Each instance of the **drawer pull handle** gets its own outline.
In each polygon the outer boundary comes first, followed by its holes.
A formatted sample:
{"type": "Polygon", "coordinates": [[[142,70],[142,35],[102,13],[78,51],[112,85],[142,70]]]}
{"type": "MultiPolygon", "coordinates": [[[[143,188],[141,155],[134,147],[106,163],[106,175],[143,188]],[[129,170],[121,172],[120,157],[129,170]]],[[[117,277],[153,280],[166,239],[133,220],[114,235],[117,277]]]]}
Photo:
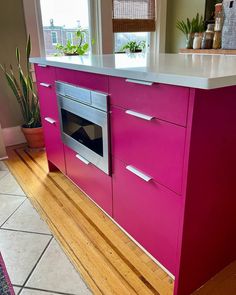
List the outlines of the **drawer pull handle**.
{"type": "Polygon", "coordinates": [[[146,115],[144,114],[139,113],[134,111],[128,110],[124,111],[126,112],[126,114],[137,117],[138,118],[144,119],[145,120],[150,121],[154,119],[155,119],[155,117],[146,115]]]}
{"type": "Polygon", "coordinates": [[[77,153],[76,158],[77,158],[83,162],[84,164],[88,165],[91,163],[84,158],[78,154],[77,153]]]}
{"type": "Polygon", "coordinates": [[[145,181],[148,182],[152,180],[152,177],[149,176],[140,171],[134,167],[130,165],[125,167],[127,168],[126,169],[134,174],[145,181]]]}
{"type": "Polygon", "coordinates": [[[44,64],[38,64],[38,67],[41,67],[46,68],[48,66],[44,64]]]}
{"type": "Polygon", "coordinates": [[[53,119],[49,117],[45,117],[45,121],[46,121],[51,124],[54,125],[55,125],[56,121],[53,119]]]}
{"type": "Polygon", "coordinates": [[[51,86],[51,84],[44,83],[40,83],[40,86],[47,87],[45,88],[50,88],[51,86]]]}
{"type": "Polygon", "coordinates": [[[153,84],[153,82],[144,81],[140,80],[130,79],[126,79],[126,82],[131,83],[139,84],[148,86],[152,86],[153,84]]]}

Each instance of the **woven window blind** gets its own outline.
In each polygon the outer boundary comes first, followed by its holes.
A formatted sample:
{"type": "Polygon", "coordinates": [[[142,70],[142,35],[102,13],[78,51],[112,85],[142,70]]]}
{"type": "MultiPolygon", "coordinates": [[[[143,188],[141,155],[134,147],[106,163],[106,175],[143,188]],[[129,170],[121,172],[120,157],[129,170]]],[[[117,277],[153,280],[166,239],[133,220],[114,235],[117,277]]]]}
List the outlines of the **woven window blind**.
{"type": "Polygon", "coordinates": [[[148,32],[155,31],[155,0],[113,0],[113,32],[148,32]]]}

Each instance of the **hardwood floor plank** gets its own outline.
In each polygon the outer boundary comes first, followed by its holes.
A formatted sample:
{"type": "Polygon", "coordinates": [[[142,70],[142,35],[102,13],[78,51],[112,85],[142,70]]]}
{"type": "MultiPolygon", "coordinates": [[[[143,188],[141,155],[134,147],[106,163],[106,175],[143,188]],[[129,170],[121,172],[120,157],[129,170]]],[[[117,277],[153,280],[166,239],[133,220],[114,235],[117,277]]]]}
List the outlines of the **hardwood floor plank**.
{"type": "Polygon", "coordinates": [[[147,264],[152,260],[141,250],[99,209],[76,187],[60,173],[51,173],[47,176],[47,165],[44,152],[40,151],[37,152],[21,149],[10,151],[8,165],[17,178],[37,209],[47,222],[67,253],[71,260],[78,269],[95,294],[142,294],[146,295],[153,294],[169,295],[173,294],[173,284],[155,273],[153,269],[147,264]],[[134,251],[139,249],[138,254],[142,256],[141,260],[134,251]]]}

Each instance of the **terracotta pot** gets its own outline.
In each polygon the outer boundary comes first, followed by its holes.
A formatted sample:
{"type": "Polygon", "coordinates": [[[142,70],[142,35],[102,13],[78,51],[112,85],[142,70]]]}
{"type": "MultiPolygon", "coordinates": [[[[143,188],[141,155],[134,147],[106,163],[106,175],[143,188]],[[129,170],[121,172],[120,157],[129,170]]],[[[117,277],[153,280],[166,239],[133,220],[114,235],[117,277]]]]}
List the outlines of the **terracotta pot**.
{"type": "Polygon", "coordinates": [[[44,144],[43,129],[42,127],[34,128],[25,128],[21,127],[22,131],[26,139],[27,143],[30,148],[42,148],[45,146],[44,144]]]}

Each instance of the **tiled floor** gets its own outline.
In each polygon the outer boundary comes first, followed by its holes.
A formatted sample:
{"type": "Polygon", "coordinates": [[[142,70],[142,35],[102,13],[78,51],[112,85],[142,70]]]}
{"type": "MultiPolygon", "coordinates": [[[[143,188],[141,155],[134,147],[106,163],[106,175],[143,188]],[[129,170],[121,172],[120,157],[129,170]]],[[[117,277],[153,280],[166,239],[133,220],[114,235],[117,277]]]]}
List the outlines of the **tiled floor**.
{"type": "Polygon", "coordinates": [[[88,295],[92,294],[87,287],[77,271],[74,268],[52,235],[47,226],[40,218],[38,214],[31,204],[18,184],[5,165],[0,160],[0,249],[16,294],[25,295],[48,295],[61,294],[88,295]]]}

